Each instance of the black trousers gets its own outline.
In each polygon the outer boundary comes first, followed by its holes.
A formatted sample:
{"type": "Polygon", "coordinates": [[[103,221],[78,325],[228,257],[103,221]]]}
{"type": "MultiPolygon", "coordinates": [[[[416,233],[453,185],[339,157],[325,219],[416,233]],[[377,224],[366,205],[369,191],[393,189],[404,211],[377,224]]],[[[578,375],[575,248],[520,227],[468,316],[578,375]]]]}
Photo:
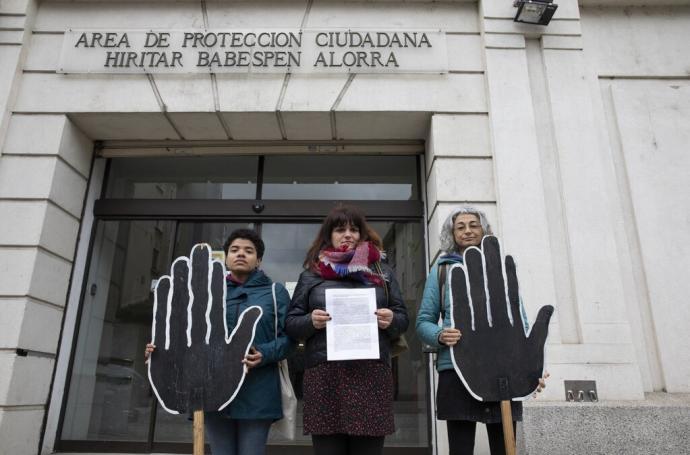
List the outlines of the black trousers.
{"type": "Polygon", "coordinates": [[[379,455],[382,453],[385,436],[378,437],[358,436],[343,434],[335,434],[333,435],[312,435],[313,446],[315,455],[379,455]]]}
{"type": "MultiPolygon", "coordinates": [[[[447,426],[449,445],[449,455],[472,455],[474,452],[475,438],[476,422],[459,420],[447,420],[447,426]]],[[[486,425],[491,455],[505,455],[504,435],[503,434],[502,423],[490,423],[486,425]]],[[[513,421],[513,430],[515,435],[515,429],[516,425],[513,421]]]]}

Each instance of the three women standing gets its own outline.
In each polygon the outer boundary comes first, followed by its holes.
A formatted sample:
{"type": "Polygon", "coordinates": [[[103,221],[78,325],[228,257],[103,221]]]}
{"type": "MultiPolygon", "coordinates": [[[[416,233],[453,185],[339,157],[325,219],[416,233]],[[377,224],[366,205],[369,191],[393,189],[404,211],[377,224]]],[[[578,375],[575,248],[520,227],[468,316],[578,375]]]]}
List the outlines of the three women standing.
{"type": "MultiPolygon", "coordinates": [[[[207,413],[206,424],[213,454],[263,454],[271,422],[282,417],[277,362],[287,356],[292,344],[288,337],[305,341],[303,392],[304,402],[304,433],[311,434],[315,454],[378,454],[382,453],[385,436],[395,431],[393,415],[393,377],[391,369],[391,345],[407,330],[408,320],[406,309],[393,271],[384,263],[381,239],[367,223],[363,214],[355,207],[339,206],[327,216],[308,252],[289,309],[287,292],[281,285],[275,284],[258,269],[264,250],[264,243],[254,231],[240,230],[233,232],[226,243],[226,263],[231,272],[227,281],[226,317],[229,330],[235,326],[239,314],[249,306],[260,305],[265,313],[258,324],[253,347],[243,361],[250,371],[236,399],[222,413],[207,413]],[[325,325],[331,318],[326,309],[326,290],[371,288],[375,290],[379,345],[379,358],[368,360],[328,361],[325,325]],[[274,330],[277,317],[278,333],[274,330]]],[[[484,213],[468,206],[453,211],[444,224],[441,236],[442,249],[446,251],[429,273],[417,320],[417,333],[426,344],[439,347],[437,367],[439,374],[437,401],[438,419],[447,420],[451,455],[473,453],[476,422],[486,423],[492,455],[504,453],[503,437],[499,404],[476,401],[468,392],[453,368],[449,349],[461,340],[462,333],[450,326],[448,296],[448,281],[440,271],[463,260],[462,254],[468,247],[480,245],[483,236],[492,232],[484,213]]],[[[513,402],[513,419],[520,420],[522,416],[521,403],[513,402]]]]}
{"type": "Polygon", "coordinates": [[[380,237],[367,223],[363,214],[356,207],[338,206],[327,216],[308,252],[292,300],[285,327],[287,333],[291,338],[305,340],[305,369],[303,382],[304,408],[304,432],[311,435],[315,454],[378,454],[382,452],[385,436],[394,432],[393,405],[393,378],[391,368],[391,343],[406,331],[408,324],[407,312],[393,271],[382,260],[382,245],[380,237]],[[375,288],[379,344],[379,359],[369,360],[327,361],[326,323],[331,319],[325,309],[326,289],[375,288]]]}

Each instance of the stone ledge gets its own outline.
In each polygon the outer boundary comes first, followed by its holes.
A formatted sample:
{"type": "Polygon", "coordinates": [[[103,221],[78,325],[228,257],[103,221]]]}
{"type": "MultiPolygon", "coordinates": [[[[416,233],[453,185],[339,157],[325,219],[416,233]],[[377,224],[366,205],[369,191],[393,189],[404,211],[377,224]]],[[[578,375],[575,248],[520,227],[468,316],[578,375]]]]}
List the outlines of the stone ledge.
{"type": "Polygon", "coordinates": [[[687,430],[690,426],[690,394],[646,393],[644,401],[604,401],[597,403],[580,403],[546,402],[525,404],[523,430],[519,436],[519,451],[520,455],[561,454],[611,455],[615,454],[636,455],[648,455],[652,454],[677,455],[685,453],[690,442],[690,434],[687,430]]]}
{"type": "Polygon", "coordinates": [[[601,401],[597,403],[575,403],[553,402],[542,402],[534,401],[525,403],[525,408],[562,407],[569,408],[573,407],[590,408],[602,407],[602,406],[614,408],[626,408],[637,407],[641,408],[654,407],[671,407],[690,408],[690,393],[673,393],[656,392],[652,393],[645,393],[645,400],[611,400],[601,401]]]}

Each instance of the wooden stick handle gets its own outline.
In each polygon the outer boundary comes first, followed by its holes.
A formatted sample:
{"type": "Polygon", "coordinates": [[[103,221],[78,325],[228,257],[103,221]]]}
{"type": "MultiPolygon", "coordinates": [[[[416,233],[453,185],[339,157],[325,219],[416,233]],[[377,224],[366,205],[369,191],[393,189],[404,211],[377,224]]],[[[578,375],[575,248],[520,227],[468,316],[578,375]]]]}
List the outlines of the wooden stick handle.
{"type": "Polygon", "coordinates": [[[204,415],[203,410],[195,410],[193,416],[193,455],[204,455],[205,444],[204,437],[204,415]]]}
{"type": "Polygon", "coordinates": [[[501,409],[502,423],[504,438],[505,449],[506,455],[516,455],[516,447],[511,406],[511,401],[507,400],[501,400],[501,409]]]}

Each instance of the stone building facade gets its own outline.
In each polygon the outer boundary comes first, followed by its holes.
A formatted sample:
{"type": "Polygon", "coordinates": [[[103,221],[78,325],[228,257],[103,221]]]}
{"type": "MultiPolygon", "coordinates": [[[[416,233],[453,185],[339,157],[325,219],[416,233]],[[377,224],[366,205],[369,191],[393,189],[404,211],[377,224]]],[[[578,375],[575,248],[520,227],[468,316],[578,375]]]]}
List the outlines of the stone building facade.
{"type": "MultiPolygon", "coordinates": [[[[244,205],[236,218],[177,204],[169,216],[150,206],[116,206],[107,200],[184,198],[230,201],[229,209],[254,199],[257,180],[243,175],[217,177],[221,183],[236,185],[213,190],[208,171],[258,156],[265,192],[273,185],[300,184],[302,174],[314,158],[344,170],[340,190],[381,210],[376,200],[402,201],[379,212],[413,308],[429,264],[439,256],[438,232],[448,210],[461,202],[485,209],[509,251],[518,259],[522,295],[532,318],[542,304],[555,304],[546,357],[551,378],[542,398],[528,405],[522,448],[529,453],[680,453],[690,423],[690,4],[686,0],[563,0],[548,27],[513,23],[515,9],[509,1],[52,1],[0,0],[0,453],[11,455],[110,449],[98,443],[116,439],[121,453],[155,446],[156,435],[112,429],[134,421],[146,426],[160,418],[138,415],[151,407],[148,395],[140,409],[131,404],[118,408],[107,399],[133,399],[126,382],[141,373],[139,348],[115,355],[98,342],[117,330],[122,343],[132,334],[112,321],[136,321],[163,243],[169,254],[184,227],[181,223],[264,223],[264,234],[292,219],[295,236],[322,214],[303,205],[291,207],[279,193],[288,190],[296,199],[325,200],[335,195],[305,197],[281,185],[255,218],[244,205]],[[292,72],[148,71],[141,69],[124,73],[65,71],[63,44],[72,31],[294,30],[293,31],[426,31],[444,41],[444,69],[410,71],[312,68],[292,72]],[[567,403],[564,380],[591,380],[596,382],[598,402],[591,404],[567,403]],[[113,295],[118,252],[146,251],[137,277],[121,278],[113,295]],[[104,423],[110,433],[93,430],[97,407],[103,420],[120,409],[123,421],[104,423]],[[356,186],[399,185],[374,196],[360,195],[356,186]],[[147,173],[139,187],[119,192],[117,184],[147,173]],[[591,422],[581,433],[564,431],[574,423],[591,422]],[[110,282],[108,296],[101,301],[97,289],[110,282]],[[69,394],[87,393],[88,407],[69,394]],[[197,157],[198,169],[183,160],[197,157]]],[[[417,437],[407,441],[401,434],[391,444],[417,453],[447,453],[443,424],[433,418],[433,358],[420,352],[400,361],[400,424],[416,428],[417,437]]],[[[341,184],[309,177],[311,184],[341,184]]],[[[138,262],[129,256],[128,271],[138,262]]]]}

